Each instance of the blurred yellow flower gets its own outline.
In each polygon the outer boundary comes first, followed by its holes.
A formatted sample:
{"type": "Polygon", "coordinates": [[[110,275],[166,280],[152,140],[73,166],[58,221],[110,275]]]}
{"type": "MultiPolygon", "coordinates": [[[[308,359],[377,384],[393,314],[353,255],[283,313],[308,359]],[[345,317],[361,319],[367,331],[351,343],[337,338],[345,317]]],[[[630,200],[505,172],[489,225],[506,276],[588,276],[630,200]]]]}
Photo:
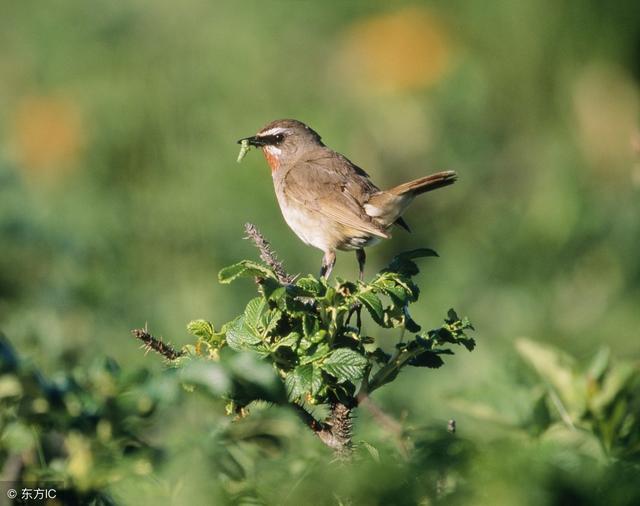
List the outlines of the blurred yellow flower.
{"type": "Polygon", "coordinates": [[[339,50],[339,59],[346,75],[357,85],[378,91],[393,92],[418,89],[430,86],[439,81],[450,67],[452,50],[445,28],[435,14],[426,9],[417,7],[408,7],[397,11],[368,18],[356,23],[350,27],[339,50]]]}
{"type": "Polygon", "coordinates": [[[640,111],[640,96],[637,87],[623,69],[603,64],[592,64],[579,75],[573,86],[573,108],[579,143],[584,155],[594,169],[609,176],[616,172],[627,177],[630,173],[634,161],[633,138],[638,128],[638,115],[640,111]]]}
{"type": "Polygon", "coordinates": [[[76,106],[67,99],[48,96],[28,96],[19,101],[13,116],[13,147],[17,161],[22,169],[26,172],[33,175],[41,175],[45,173],[54,177],[61,175],[74,167],[83,144],[83,135],[80,115],[76,106]]]}

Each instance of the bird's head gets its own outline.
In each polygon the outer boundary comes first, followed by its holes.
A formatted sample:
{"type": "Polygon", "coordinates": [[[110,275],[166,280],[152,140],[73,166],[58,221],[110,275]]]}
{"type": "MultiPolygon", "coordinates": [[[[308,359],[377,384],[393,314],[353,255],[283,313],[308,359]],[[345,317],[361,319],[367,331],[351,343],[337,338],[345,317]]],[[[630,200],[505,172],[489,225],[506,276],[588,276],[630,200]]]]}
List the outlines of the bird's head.
{"type": "Polygon", "coordinates": [[[246,142],[251,146],[261,148],[270,166],[272,171],[276,170],[282,163],[296,158],[304,151],[323,145],[321,138],[315,131],[300,121],[291,119],[282,119],[271,122],[257,132],[255,136],[240,139],[238,143],[246,142]]]}

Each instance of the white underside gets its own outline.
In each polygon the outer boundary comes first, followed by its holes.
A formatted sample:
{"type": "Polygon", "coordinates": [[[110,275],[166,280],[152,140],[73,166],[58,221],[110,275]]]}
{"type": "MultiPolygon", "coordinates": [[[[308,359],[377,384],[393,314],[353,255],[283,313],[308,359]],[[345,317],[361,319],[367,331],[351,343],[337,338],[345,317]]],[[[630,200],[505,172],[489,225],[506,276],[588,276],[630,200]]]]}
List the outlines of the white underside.
{"type": "Polygon", "coordinates": [[[309,213],[304,211],[300,211],[294,207],[289,205],[281,206],[281,211],[286,222],[289,226],[304,243],[315,247],[324,251],[330,249],[328,239],[323,232],[324,227],[320,220],[316,219],[309,213]]]}
{"type": "Polygon", "coordinates": [[[323,251],[331,251],[335,249],[346,250],[352,250],[359,249],[377,244],[381,239],[380,237],[371,235],[364,232],[355,236],[349,237],[340,241],[336,241],[336,229],[343,226],[314,212],[310,212],[295,205],[287,204],[284,206],[279,194],[278,198],[283,216],[287,224],[304,243],[315,247],[323,251]]]}

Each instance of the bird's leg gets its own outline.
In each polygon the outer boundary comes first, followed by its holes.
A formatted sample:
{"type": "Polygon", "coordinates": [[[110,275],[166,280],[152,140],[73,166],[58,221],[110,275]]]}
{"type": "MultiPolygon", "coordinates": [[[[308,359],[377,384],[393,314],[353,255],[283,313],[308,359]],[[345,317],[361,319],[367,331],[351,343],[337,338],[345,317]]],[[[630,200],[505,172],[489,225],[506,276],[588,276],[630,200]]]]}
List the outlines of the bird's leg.
{"type": "MultiPolygon", "coordinates": [[[[347,325],[350,321],[351,317],[355,312],[356,316],[356,327],[360,330],[362,325],[361,318],[362,303],[356,301],[350,309],[347,320],[347,325]]],[[[364,267],[366,259],[366,255],[364,249],[358,249],[355,252],[359,267],[359,280],[362,281],[364,280],[364,267]]]]}
{"type": "Polygon", "coordinates": [[[320,276],[328,279],[332,271],[336,261],[336,255],[334,251],[326,251],[323,256],[321,269],[320,276]]]}
{"type": "Polygon", "coordinates": [[[357,249],[355,252],[359,267],[359,280],[362,281],[364,280],[364,268],[366,259],[366,255],[364,249],[357,249]]]}

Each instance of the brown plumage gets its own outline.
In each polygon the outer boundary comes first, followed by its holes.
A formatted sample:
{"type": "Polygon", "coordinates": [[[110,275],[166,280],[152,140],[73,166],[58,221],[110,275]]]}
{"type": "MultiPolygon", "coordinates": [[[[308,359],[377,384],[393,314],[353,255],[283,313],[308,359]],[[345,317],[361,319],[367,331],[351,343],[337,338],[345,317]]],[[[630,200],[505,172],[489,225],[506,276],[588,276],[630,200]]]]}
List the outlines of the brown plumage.
{"type": "Polygon", "coordinates": [[[271,168],[277,198],[286,222],[304,243],[315,246],[324,252],[321,275],[328,277],[335,263],[335,250],[355,250],[362,280],[365,260],[364,248],[390,237],[389,229],[395,224],[409,230],[401,215],[416,196],[454,183],[457,177],[454,171],[443,171],[396,186],[388,190],[380,190],[370,179],[367,173],[342,155],[325,146],[316,132],[298,120],[277,120],[264,127],[254,136],[242,140],[262,149],[271,168]]]}

